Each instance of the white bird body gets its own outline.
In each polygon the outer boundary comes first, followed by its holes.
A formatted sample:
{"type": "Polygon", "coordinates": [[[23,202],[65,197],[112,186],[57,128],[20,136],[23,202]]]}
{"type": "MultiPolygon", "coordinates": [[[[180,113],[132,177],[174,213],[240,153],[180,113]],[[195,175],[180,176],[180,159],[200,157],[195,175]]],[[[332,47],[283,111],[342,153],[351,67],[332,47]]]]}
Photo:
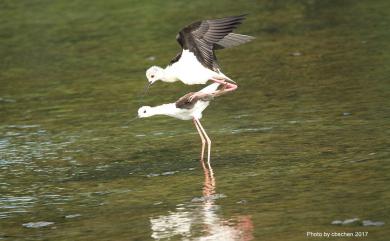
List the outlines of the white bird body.
{"type": "MultiPolygon", "coordinates": [[[[148,117],[156,115],[164,115],[172,117],[183,120],[202,119],[202,113],[209,105],[210,101],[197,100],[192,108],[178,108],[176,103],[165,104],[153,107],[145,106],[139,109],[138,113],[140,117],[148,117]]],[[[215,92],[218,88],[220,84],[218,83],[212,83],[198,92],[205,94],[211,94],[215,92]]]]}
{"type": "Polygon", "coordinates": [[[233,33],[233,30],[245,19],[245,15],[241,15],[209,20],[197,21],[183,28],[178,34],[176,38],[182,49],[171,61],[165,69],[157,66],[152,66],[146,71],[146,75],[148,82],[145,91],[154,83],[159,80],[165,82],[173,82],[180,81],[187,85],[201,84],[205,84],[210,80],[225,85],[225,89],[231,91],[235,90],[237,86],[234,81],[222,73],[215,54],[215,50],[229,48],[246,43],[254,39],[252,36],[233,33]]]}
{"type": "Polygon", "coordinates": [[[234,81],[229,78],[222,73],[218,64],[214,50],[233,47],[251,41],[253,37],[231,32],[245,19],[245,15],[241,15],[217,19],[198,21],[191,24],[183,28],[175,38],[183,49],[171,61],[169,65],[164,69],[157,66],[150,67],[146,72],[148,83],[145,89],[145,93],[151,85],[157,81],[172,82],[180,81],[187,85],[200,84],[205,84],[210,80],[215,82],[195,93],[188,93],[174,103],[160,105],[155,107],[145,106],[141,107],[138,111],[138,118],[150,117],[156,115],[165,115],[184,120],[193,120],[195,126],[200,136],[202,143],[201,159],[203,160],[206,143],[208,147],[208,163],[210,167],[211,141],[199,120],[202,118],[202,112],[206,109],[209,104],[211,99],[224,93],[235,90],[237,86],[234,81]],[[221,90],[217,91],[220,84],[225,85],[221,90]]]}
{"type": "MultiPolygon", "coordinates": [[[[211,141],[199,120],[202,118],[202,113],[207,107],[214,96],[218,96],[217,90],[221,83],[213,83],[199,91],[195,93],[189,93],[180,98],[179,100],[174,103],[165,104],[153,107],[148,106],[144,106],[138,109],[138,117],[141,118],[150,117],[156,115],[164,115],[172,117],[183,120],[193,120],[195,126],[201,138],[202,142],[201,161],[204,158],[205,146],[207,144],[208,153],[207,157],[209,167],[210,167],[211,141]]],[[[219,90],[220,94],[224,90],[219,90]]]]}
{"type": "Polygon", "coordinates": [[[199,62],[194,54],[188,50],[183,50],[181,57],[178,61],[168,66],[164,69],[164,73],[162,79],[166,82],[171,82],[180,81],[187,85],[201,84],[205,84],[209,80],[214,78],[218,78],[229,79],[224,74],[219,71],[217,72],[205,67],[199,62]]]}
{"type": "Polygon", "coordinates": [[[197,119],[201,119],[202,117],[202,111],[209,105],[209,101],[205,102],[206,101],[198,101],[192,109],[185,109],[177,108],[175,104],[175,103],[164,104],[159,106],[152,107],[149,111],[151,114],[156,115],[164,115],[168,116],[182,120],[191,120],[195,118],[197,119]]]}

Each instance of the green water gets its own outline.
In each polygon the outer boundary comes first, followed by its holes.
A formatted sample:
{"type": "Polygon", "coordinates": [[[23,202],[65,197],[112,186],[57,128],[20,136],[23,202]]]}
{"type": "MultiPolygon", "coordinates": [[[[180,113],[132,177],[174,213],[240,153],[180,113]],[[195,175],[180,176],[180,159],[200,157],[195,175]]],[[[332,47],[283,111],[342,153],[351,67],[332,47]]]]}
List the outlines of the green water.
{"type": "Polygon", "coordinates": [[[386,0],[370,1],[335,0],[189,1],[98,1],[64,0],[14,1],[2,0],[0,7],[0,240],[291,240],[389,240],[390,230],[389,80],[390,76],[390,2],[386,0]],[[140,106],[172,102],[182,95],[201,87],[159,83],[152,87],[147,97],[139,98],[146,82],[145,71],[151,65],[166,65],[179,48],[174,39],[178,30],[192,21],[206,17],[221,17],[241,13],[250,13],[238,32],[258,37],[251,44],[217,53],[224,72],[240,85],[236,92],[216,99],[204,113],[202,122],[213,142],[212,164],[215,180],[205,173],[199,161],[200,141],[192,122],[160,117],[139,120],[126,124],[140,106]],[[338,238],[307,237],[307,232],[356,232],[368,232],[368,237],[338,238]],[[32,228],[22,226],[32,222],[53,222],[46,227],[32,228]],[[360,218],[351,225],[332,225],[333,221],[360,218]],[[385,223],[381,226],[362,226],[362,220],[385,223]]]}

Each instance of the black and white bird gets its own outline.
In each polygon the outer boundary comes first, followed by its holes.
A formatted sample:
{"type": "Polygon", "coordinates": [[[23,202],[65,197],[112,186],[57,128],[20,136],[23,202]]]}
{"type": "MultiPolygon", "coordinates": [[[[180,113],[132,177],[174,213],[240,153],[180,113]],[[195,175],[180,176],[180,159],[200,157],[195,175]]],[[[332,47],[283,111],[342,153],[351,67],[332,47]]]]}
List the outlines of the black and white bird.
{"type": "Polygon", "coordinates": [[[231,32],[245,19],[245,15],[234,16],[211,20],[198,21],[191,24],[182,29],[175,38],[183,49],[171,60],[169,65],[164,69],[157,66],[152,66],[146,71],[146,75],[148,82],[146,90],[154,83],[159,80],[166,82],[173,82],[180,81],[187,85],[200,84],[204,84],[210,80],[225,85],[227,91],[231,91],[237,88],[235,82],[221,72],[215,53],[215,50],[233,47],[251,41],[254,37],[231,32]]]}
{"type": "Polygon", "coordinates": [[[192,120],[202,140],[201,161],[204,157],[205,145],[206,143],[208,147],[208,165],[210,166],[211,145],[211,141],[203,127],[200,122],[202,115],[203,110],[205,110],[214,96],[217,96],[226,93],[226,89],[217,90],[220,85],[219,83],[213,83],[197,92],[192,92],[185,95],[175,102],[173,103],[165,104],[153,107],[148,106],[144,106],[138,109],[138,118],[143,118],[150,117],[156,115],[164,115],[173,117],[178,119],[185,120],[192,120]]]}

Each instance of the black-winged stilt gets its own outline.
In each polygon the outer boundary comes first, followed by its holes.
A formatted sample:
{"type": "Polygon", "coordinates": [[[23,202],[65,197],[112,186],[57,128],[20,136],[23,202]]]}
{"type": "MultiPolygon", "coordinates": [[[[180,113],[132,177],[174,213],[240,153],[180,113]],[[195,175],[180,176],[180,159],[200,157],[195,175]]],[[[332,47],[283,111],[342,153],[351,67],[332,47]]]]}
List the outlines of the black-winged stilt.
{"type": "Polygon", "coordinates": [[[144,92],[154,83],[159,80],[166,82],[171,82],[180,81],[187,85],[200,84],[204,84],[209,80],[226,85],[226,91],[231,91],[237,88],[235,82],[222,73],[218,64],[214,50],[233,47],[251,41],[255,37],[233,33],[231,32],[245,19],[245,15],[234,16],[211,20],[198,21],[191,24],[182,29],[175,38],[183,49],[176,55],[165,69],[157,66],[150,67],[146,72],[148,83],[144,92]]]}
{"type": "Polygon", "coordinates": [[[210,165],[211,145],[211,141],[205,130],[200,122],[202,115],[203,110],[206,109],[213,97],[226,93],[226,89],[218,90],[220,83],[213,83],[204,88],[197,92],[192,92],[185,95],[178,100],[174,103],[165,104],[153,107],[148,106],[144,106],[138,109],[138,118],[143,118],[150,117],[156,115],[165,115],[173,117],[178,119],[185,120],[192,120],[200,136],[202,142],[201,159],[202,161],[204,157],[205,147],[206,143],[208,147],[208,154],[207,158],[209,167],[210,165]]]}

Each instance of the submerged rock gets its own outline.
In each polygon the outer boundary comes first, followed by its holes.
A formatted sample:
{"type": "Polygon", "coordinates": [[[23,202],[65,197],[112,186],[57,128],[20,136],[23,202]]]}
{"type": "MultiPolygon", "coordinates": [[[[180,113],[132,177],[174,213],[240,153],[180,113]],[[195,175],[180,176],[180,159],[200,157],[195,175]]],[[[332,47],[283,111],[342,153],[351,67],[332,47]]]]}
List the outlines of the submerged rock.
{"type": "Polygon", "coordinates": [[[362,223],[363,226],[383,226],[385,223],[381,221],[375,221],[367,220],[363,220],[362,223]]]}
{"type": "Polygon", "coordinates": [[[335,220],[330,223],[334,225],[339,225],[343,224],[343,221],[339,220],[335,220]]]}
{"type": "Polygon", "coordinates": [[[179,171],[169,171],[161,173],[161,175],[165,176],[168,175],[172,175],[178,172],[179,171]]]}
{"type": "Polygon", "coordinates": [[[244,199],[237,202],[239,204],[246,204],[247,202],[248,201],[244,199]]]}
{"type": "Polygon", "coordinates": [[[148,177],[153,177],[160,176],[160,174],[155,173],[151,173],[146,175],[148,177]]]}
{"type": "Polygon", "coordinates": [[[156,57],[154,56],[150,56],[146,58],[148,61],[155,61],[156,59],[156,57]]]}
{"type": "Polygon", "coordinates": [[[40,221],[38,222],[31,222],[22,224],[23,227],[30,228],[37,228],[46,227],[51,225],[55,223],[53,222],[40,221]]]}
{"type": "Polygon", "coordinates": [[[343,221],[341,220],[335,220],[331,222],[331,224],[336,225],[348,225],[356,223],[361,220],[358,218],[350,218],[352,219],[347,219],[343,221]]]}
{"type": "Polygon", "coordinates": [[[348,219],[344,220],[342,224],[345,225],[351,224],[355,223],[359,221],[359,218],[351,218],[353,219],[348,219]]]}
{"type": "Polygon", "coordinates": [[[180,171],[166,171],[168,172],[164,172],[160,174],[158,173],[151,173],[146,175],[147,177],[151,177],[164,176],[174,175],[176,173],[180,171]]]}
{"type": "Polygon", "coordinates": [[[351,219],[347,219],[343,221],[341,220],[335,220],[330,223],[333,225],[350,225],[355,224],[365,226],[383,226],[385,223],[381,221],[377,221],[365,220],[360,221],[360,219],[358,218],[353,218],[351,219]]]}
{"type": "Polygon", "coordinates": [[[66,215],[65,218],[69,219],[79,217],[83,215],[79,214],[69,214],[71,215],[66,215]]]}
{"type": "Polygon", "coordinates": [[[302,56],[302,53],[297,51],[298,52],[294,52],[290,53],[290,55],[295,57],[302,56]]]}
{"type": "Polygon", "coordinates": [[[12,103],[17,102],[13,99],[5,98],[0,97],[0,102],[8,103],[12,103]]]}

